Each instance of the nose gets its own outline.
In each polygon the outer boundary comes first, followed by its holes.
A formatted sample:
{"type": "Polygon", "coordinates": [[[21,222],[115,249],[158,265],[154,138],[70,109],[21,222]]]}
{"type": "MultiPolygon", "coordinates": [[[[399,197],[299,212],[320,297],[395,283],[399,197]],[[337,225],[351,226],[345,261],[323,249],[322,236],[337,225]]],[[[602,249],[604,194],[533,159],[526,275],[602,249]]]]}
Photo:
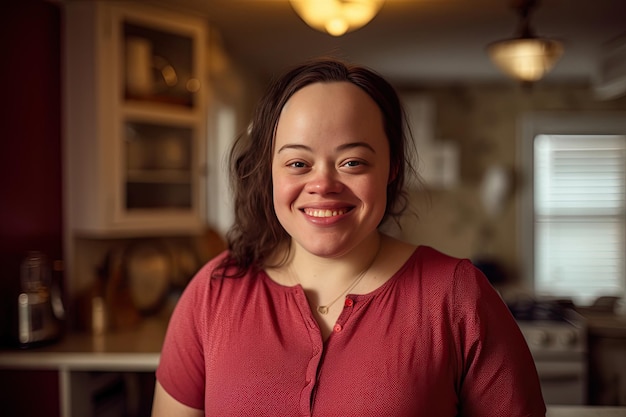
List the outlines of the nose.
{"type": "Polygon", "coordinates": [[[334,169],[327,167],[318,167],[312,171],[309,179],[304,190],[310,193],[321,194],[337,193],[341,192],[344,186],[340,179],[338,174],[334,169]]]}

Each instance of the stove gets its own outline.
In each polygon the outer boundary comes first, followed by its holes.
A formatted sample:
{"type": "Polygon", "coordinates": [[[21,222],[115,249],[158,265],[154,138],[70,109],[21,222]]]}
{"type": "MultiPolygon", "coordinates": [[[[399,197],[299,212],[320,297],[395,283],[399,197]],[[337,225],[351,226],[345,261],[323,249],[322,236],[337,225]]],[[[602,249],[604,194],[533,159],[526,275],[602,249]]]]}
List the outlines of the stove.
{"type": "Polygon", "coordinates": [[[533,356],[540,380],[545,402],[550,405],[582,405],[587,403],[588,366],[587,351],[587,327],[585,319],[571,308],[554,301],[534,301],[508,305],[523,334],[533,356]]]}

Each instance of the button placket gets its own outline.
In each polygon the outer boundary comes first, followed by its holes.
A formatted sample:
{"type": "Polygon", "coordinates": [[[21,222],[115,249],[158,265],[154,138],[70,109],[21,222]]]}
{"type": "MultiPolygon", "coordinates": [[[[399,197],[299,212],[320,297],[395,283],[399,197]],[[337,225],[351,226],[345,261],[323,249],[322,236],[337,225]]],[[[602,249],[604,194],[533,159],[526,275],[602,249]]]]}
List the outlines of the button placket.
{"type": "Polygon", "coordinates": [[[311,415],[312,411],[311,408],[315,394],[317,381],[317,372],[323,357],[323,343],[319,327],[312,314],[307,300],[303,290],[300,288],[293,292],[295,301],[301,312],[304,321],[304,325],[307,329],[311,345],[311,356],[306,367],[304,385],[300,393],[300,411],[301,415],[311,415]]]}
{"type": "Polygon", "coordinates": [[[355,300],[351,297],[346,297],[344,301],[344,307],[341,313],[338,318],[336,323],[333,327],[333,333],[340,333],[344,328],[345,324],[348,320],[354,310],[355,300]]]}

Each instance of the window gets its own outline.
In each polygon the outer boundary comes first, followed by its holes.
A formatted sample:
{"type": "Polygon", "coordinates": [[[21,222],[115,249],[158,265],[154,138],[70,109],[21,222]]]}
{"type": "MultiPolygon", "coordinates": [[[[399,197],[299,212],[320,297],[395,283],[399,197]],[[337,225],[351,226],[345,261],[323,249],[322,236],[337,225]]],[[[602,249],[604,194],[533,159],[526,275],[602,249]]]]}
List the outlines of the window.
{"type": "Polygon", "coordinates": [[[537,135],[534,140],[534,229],[535,289],[540,293],[567,294],[579,299],[594,298],[601,295],[617,294],[621,292],[624,273],[625,173],[625,158],[626,136],[566,135],[537,135]]]}
{"type": "Polygon", "coordinates": [[[602,295],[624,295],[626,287],[626,116],[566,116],[534,115],[526,124],[521,144],[522,165],[528,177],[525,183],[529,185],[523,193],[521,223],[523,259],[527,260],[525,273],[532,282],[536,294],[559,297],[569,297],[581,304],[587,304],[602,295]]]}

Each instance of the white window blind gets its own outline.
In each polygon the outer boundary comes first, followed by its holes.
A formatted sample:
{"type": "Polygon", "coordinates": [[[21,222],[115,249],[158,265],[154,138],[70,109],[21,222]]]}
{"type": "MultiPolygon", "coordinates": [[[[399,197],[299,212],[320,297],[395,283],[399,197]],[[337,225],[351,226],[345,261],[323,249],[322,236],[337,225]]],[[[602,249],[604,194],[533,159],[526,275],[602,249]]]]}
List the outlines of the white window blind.
{"type": "Polygon", "coordinates": [[[568,296],[581,303],[587,303],[602,295],[622,295],[626,285],[626,267],[624,258],[626,243],[625,233],[626,217],[626,136],[606,135],[537,135],[534,141],[534,258],[535,291],[544,295],[568,296]]]}

